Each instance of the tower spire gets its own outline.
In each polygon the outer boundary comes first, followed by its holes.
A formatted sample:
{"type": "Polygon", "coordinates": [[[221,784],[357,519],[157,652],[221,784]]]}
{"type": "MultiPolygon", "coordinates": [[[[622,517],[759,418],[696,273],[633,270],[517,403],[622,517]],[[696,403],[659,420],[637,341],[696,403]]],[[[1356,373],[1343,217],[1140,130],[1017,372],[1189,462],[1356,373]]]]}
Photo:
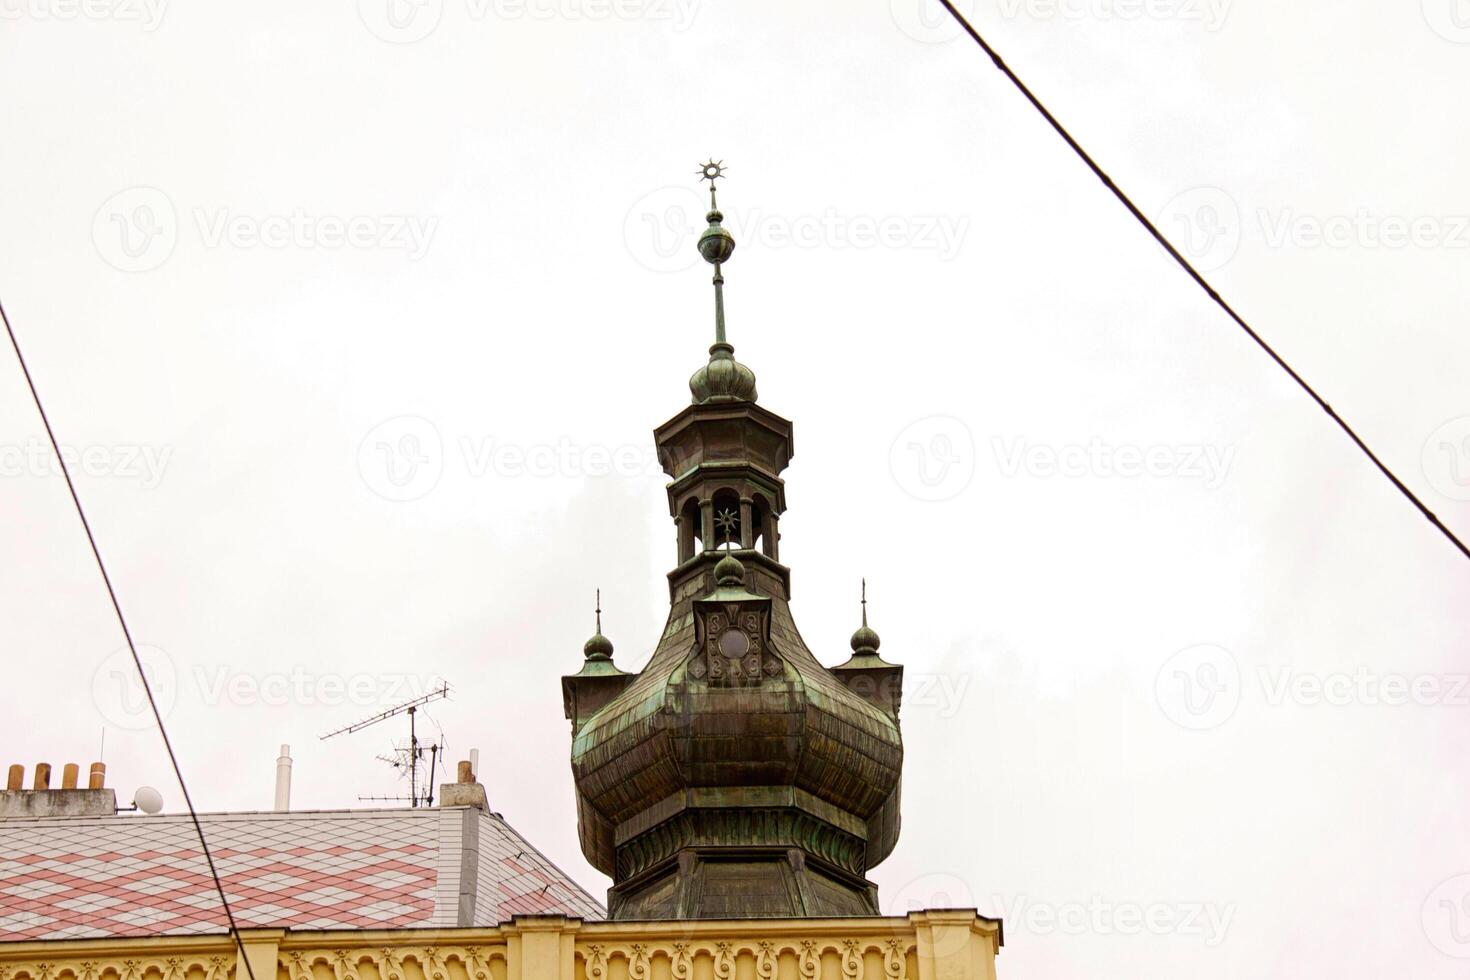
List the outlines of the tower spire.
{"type": "Polygon", "coordinates": [[[735,239],[722,225],[723,215],[717,206],[716,181],[724,175],[726,168],[723,161],[715,161],[712,157],[697,170],[701,180],[709,181],[710,209],[706,216],[709,224],[698,240],[700,255],[714,267],[712,279],[715,297],[715,342],[710,348],[710,361],[691,378],[690,385],[694,403],[745,401],[756,401],[755,375],[751,370],[733,359],[733,346],[727,341],[723,293],[724,277],[721,269],[734,252],[735,239]]]}
{"type": "Polygon", "coordinates": [[[710,201],[710,210],[707,214],[708,227],[699,240],[699,249],[703,257],[714,266],[713,280],[715,295],[715,346],[727,345],[724,313],[722,264],[732,256],[735,243],[733,237],[721,225],[723,217],[717,206],[716,191],[716,182],[725,172],[724,162],[711,159],[700,166],[700,179],[709,181],[710,201]]]}

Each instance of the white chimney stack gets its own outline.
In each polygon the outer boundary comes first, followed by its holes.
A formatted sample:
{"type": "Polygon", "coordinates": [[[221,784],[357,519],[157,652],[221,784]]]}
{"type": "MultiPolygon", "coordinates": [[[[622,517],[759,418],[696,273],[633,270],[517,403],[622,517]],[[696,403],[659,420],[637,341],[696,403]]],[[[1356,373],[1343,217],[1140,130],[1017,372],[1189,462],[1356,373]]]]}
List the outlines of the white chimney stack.
{"type": "Polygon", "coordinates": [[[280,749],[280,755],[277,760],[274,809],[278,811],[289,811],[292,762],[290,755],[289,745],[283,744],[280,749]]]}

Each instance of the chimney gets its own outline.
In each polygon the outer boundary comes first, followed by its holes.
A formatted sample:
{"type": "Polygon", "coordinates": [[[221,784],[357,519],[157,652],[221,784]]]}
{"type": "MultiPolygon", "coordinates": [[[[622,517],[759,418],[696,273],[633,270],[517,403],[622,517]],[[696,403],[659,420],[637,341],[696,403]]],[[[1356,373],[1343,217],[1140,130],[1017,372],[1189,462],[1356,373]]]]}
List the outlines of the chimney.
{"type": "Polygon", "coordinates": [[[276,761],[276,775],[274,809],[278,811],[289,811],[292,764],[289,745],[283,744],[280,748],[280,755],[276,761]]]}
{"type": "Polygon", "coordinates": [[[439,802],[440,807],[472,806],[484,811],[488,811],[487,797],[483,785],[479,784],[474,767],[478,759],[478,750],[472,750],[470,760],[460,761],[457,766],[457,783],[441,784],[439,802]]]}
{"type": "Polygon", "coordinates": [[[118,812],[114,790],[104,788],[105,766],[98,762],[91,765],[88,789],[78,789],[80,767],[70,762],[63,767],[61,789],[51,789],[51,764],[39,763],[35,766],[32,789],[24,789],[25,767],[16,763],[8,768],[6,789],[0,793],[0,819],[26,817],[111,816],[118,812]]]}

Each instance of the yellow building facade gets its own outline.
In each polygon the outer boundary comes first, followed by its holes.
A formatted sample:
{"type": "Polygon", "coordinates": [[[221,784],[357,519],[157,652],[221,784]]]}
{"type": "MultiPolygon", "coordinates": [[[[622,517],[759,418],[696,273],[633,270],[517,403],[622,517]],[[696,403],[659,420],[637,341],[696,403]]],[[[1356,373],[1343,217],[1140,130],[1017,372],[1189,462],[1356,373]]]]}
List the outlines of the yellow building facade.
{"type": "Polygon", "coordinates": [[[929,910],[898,917],[816,919],[589,922],[558,915],[521,916],[493,928],[314,931],[243,929],[238,948],[227,934],[0,943],[0,980],[246,980],[252,971],[255,980],[994,980],[1002,937],[1000,923],[969,910],[929,910]],[[248,956],[250,971],[240,969],[239,948],[248,956]]]}

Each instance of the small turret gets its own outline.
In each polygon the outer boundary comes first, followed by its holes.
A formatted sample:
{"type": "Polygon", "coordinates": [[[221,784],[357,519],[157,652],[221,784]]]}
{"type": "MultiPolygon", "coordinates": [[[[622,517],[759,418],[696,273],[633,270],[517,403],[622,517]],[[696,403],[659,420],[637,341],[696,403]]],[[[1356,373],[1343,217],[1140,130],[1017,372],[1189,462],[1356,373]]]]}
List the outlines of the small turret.
{"type": "Polygon", "coordinates": [[[620,693],[633,676],[618,669],[612,661],[614,649],[612,642],[602,633],[600,617],[600,588],[596,593],[595,634],[583,645],[584,665],[579,673],[562,678],[565,716],[572,721],[574,734],[583,722],[620,693]]]}
{"type": "Polygon", "coordinates": [[[852,654],[849,660],[831,670],[848,688],[881,708],[896,720],[898,716],[901,701],[903,668],[885,661],[879,656],[880,636],[868,625],[866,609],[866,582],[863,578],[861,588],[862,619],[860,627],[853,633],[850,642],[852,654]]]}

